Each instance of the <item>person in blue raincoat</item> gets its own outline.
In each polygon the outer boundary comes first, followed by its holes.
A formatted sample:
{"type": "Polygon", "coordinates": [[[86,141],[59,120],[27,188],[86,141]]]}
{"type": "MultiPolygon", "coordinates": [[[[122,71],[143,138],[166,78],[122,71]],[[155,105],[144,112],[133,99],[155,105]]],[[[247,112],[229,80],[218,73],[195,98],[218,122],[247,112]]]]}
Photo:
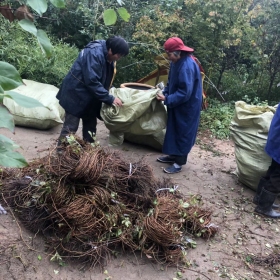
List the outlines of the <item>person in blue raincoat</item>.
{"type": "Polygon", "coordinates": [[[274,202],[276,198],[280,193],[280,103],[279,103],[276,111],[271,123],[269,130],[267,141],[265,148],[266,153],[272,158],[271,164],[267,171],[265,176],[260,180],[255,197],[254,198],[254,202],[257,206],[254,211],[256,212],[272,218],[280,218],[280,213],[272,209],[275,208],[279,208],[279,205],[275,205],[274,202]]]}
{"type": "Polygon", "coordinates": [[[92,135],[96,135],[97,118],[101,119],[100,112],[101,106],[103,102],[109,105],[122,106],[122,100],[109,94],[109,90],[115,73],[115,62],[129,53],[129,48],[128,43],[121,37],[117,36],[113,36],[106,40],[98,40],[90,42],[79,54],[75,62],[63,81],[57,96],[59,103],[65,110],[65,120],[59,137],[57,150],[61,151],[60,145],[64,138],[71,133],[76,133],[81,118],[83,123],[83,127],[82,131],[84,140],[88,142],[94,142],[92,135]]]}
{"type": "Polygon", "coordinates": [[[171,61],[169,74],[167,84],[162,93],[161,92],[157,95],[157,99],[164,102],[167,108],[167,128],[162,151],[166,156],[157,157],[157,161],[172,164],[168,167],[164,168],[164,172],[172,174],[182,171],[182,165],[186,164],[188,155],[195,142],[196,137],[199,124],[201,107],[202,105],[202,80],[199,67],[192,55],[194,50],[184,45],[183,41],[177,37],[171,37],[164,44],[164,48],[169,60],[171,61]]]}

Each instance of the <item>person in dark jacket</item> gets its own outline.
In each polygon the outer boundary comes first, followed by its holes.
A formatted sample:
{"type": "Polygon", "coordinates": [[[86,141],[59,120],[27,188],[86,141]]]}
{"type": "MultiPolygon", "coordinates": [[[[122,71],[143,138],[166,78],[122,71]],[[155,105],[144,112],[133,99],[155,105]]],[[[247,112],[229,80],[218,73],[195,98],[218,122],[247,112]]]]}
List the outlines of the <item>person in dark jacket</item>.
{"type": "Polygon", "coordinates": [[[112,83],[115,72],[116,61],[129,53],[128,43],[121,37],[117,36],[113,36],[106,40],[98,40],[90,42],[79,54],[72,67],[64,79],[57,95],[58,102],[65,110],[65,120],[59,137],[58,146],[58,150],[61,143],[65,137],[71,133],[76,133],[81,118],[83,127],[82,130],[84,140],[92,143],[94,140],[91,136],[96,134],[97,118],[101,120],[100,112],[101,106],[103,102],[109,105],[122,106],[122,100],[109,94],[109,89],[112,83]]]}
{"type": "Polygon", "coordinates": [[[257,205],[255,212],[259,213],[272,218],[280,218],[280,213],[272,209],[275,208],[279,208],[279,205],[275,205],[274,202],[276,198],[280,193],[280,103],[279,103],[276,111],[271,123],[269,130],[267,141],[265,148],[266,153],[272,158],[271,164],[267,171],[265,177],[261,178],[257,189],[257,192],[254,198],[254,201],[257,205]]]}
{"type": "Polygon", "coordinates": [[[167,126],[162,152],[168,156],[162,156],[157,158],[157,161],[165,163],[169,163],[174,164],[164,169],[164,172],[172,174],[182,171],[182,165],[186,164],[188,155],[195,142],[200,118],[200,113],[202,102],[202,80],[199,67],[192,55],[194,50],[184,45],[183,41],[177,37],[171,37],[164,44],[164,48],[171,63],[167,84],[162,93],[161,92],[157,95],[157,99],[164,102],[167,108],[167,126]]]}

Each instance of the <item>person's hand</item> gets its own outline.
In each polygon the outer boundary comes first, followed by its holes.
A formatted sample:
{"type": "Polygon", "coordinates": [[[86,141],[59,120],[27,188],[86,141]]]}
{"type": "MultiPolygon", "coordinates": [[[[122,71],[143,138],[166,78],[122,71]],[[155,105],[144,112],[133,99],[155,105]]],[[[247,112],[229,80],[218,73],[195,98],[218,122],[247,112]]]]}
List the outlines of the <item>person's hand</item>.
{"type": "Polygon", "coordinates": [[[113,102],[114,105],[118,106],[122,106],[123,102],[122,104],[122,101],[117,97],[116,96],[113,102]]]}
{"type": "Polygon", "coordinates": [[[158,90],[156,96],[157,100],[162,101],[166,100],[165,99],[165,96],[162,92],[162,90],[158,90]]]}

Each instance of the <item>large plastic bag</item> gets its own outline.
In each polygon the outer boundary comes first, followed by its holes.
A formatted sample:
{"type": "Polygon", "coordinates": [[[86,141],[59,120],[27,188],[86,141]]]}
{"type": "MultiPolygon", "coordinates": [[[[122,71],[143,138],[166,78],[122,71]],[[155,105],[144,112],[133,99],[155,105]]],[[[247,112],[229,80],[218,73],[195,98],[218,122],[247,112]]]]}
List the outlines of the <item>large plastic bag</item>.
{"type": "Polygon", "coordinates": [[[124,135],[124,139],[129,142],[137,144],[144,145],[151,147],[157,150],[162,151],[162,148],[165,136],[166,130],[167,129],[164,129],[156,133],[154,133],[150,135],[135,135],[131,133],[125,133],[124,135]]]}
{"type": "Polygon", "coordinates": [[[235,173],[237,176],[239,181],[250,188],[256,190],[261,176],[265,175],[268,168],[271,163],[271,158],[266,153],[264,149],[266,144],[269,128],[276,109],[275,107],[269,106],[261,106],[249,105],[242,101],[235,102],[235,114],[230,125],[230,133],[235,145],[235,155],[237,167],[235,173]]]}
{"type": "Polygon", "coordinates": [[[121,99],[124,105],[120,107],[113,106],[109,106],[105,104],[102,105],[101,116],[103,118],[105,125],[110,130],[109,144],[114,145],[121,145],[127,137],[128,141],[151,146],[159,149],[163,142],[162,133],[166,127],[167,113],[165,108],[162,102],[160,102],[155,98],[156,96],[157,89],[143,90],[139,90],[128,88],[112,88],[110,91],[111,94],[121,99]]]}
{"type": "Polygon", "coordinates": [[[21,94],[26,96],[31,97],[39,101],[48,108],[41,107],[29,108],[25,108],[20,106],[10,98],[4,98],[3,104],[6,106],[14,117],[15,125],[35,128],[45,130],[53,127],[63,123],[62,119],[65,113],[63,108],[59,104],[56,95],[59,89],[53,85],[41,83],[29,80],[23,80],[24,84],[13,90],[14,91],[21,94]]]}

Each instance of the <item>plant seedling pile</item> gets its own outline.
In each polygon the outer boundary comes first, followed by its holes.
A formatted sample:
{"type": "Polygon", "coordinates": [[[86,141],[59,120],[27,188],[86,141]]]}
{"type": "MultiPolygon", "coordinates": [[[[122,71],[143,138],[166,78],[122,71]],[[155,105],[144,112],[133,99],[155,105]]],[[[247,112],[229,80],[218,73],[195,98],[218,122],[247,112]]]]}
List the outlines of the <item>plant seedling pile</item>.
{"type": "Polygon", "coordinates": [[[5,169],[2,173],[3,189],[3,197],[25,227],[35,233],[41,232],[46,239],[49,251],[54,255],[76,259],[91,266],[103,265],[117,249],[140,251],[150,258],[162,263],[180,264],[185,261],[185,250],[191,246],[188,236],[197,236],[207,239],[215,235],[217,228],[211,221],[211,211],[201,208],[201,198],[197,196],[184,196],[170,180],[160,180],[155,177],[151,168],[143,159],[135,163],[126,162],[122,157],[120,152],[113,151],[107,148],[95,147],[77,138],[71,141],[64,143],[63,151],[59,156],[54,150],[47,156],[32,162],[28,167],[18,170],[5,169]]]}

